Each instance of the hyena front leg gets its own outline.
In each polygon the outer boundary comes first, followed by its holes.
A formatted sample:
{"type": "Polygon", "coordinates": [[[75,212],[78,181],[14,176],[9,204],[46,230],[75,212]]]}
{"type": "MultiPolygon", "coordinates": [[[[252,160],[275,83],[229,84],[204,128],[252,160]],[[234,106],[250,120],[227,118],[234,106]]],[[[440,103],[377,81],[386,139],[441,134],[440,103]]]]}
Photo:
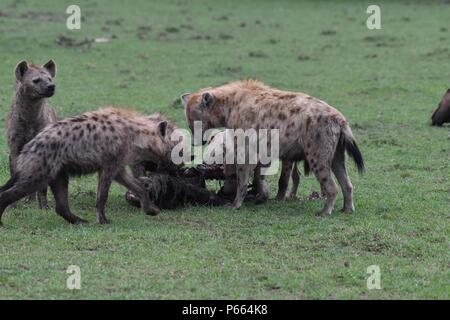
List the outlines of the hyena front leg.
{"type": "Polygon", "coordinates": [[[297,193],[300,180],[300,173],[298,167],[298,162],[294,162],[292,171],[291,175],[293,184],[289,194],[289,198],[294,199],[296,198],[297,193]]]}
{"type": "Polygon", "coordinates": [[[144,212],[149,215],[156,215],[161,211],[150,199],[147,191],[136,178],[124,169],[119,171],[115,178],[117,182],[133,192],[135,194],[139,196],[140,201],[140,205],[144,212]]]}
{"type": "Polygon", "coordinates": [[[76,224],[87,223],[87,221],[71,213],[69,206],[68,199],[68,187],[69,179],[67,174],[61,171],[54,180],[49,183],[50,188],[54,196],[55,200],[55,209],[56,213],[62,217],[68,222],[72,224],[76,224]]]}
{"type": "Polygon", "coordinates": [[[237,185],[237,189],[235,198],[233,203],[232,206],[234,209],[238,209],[241,207],[247,193],[248,184],[250,171],[253,169],[252,166],[244,164],[238,164],[240,165],[236,165],[237,185]]]}
{"type": "Polygon", "coordinates": [[[282,167],[280,177],[278,183],[278,192],[276,198],[276,200],[281,201],[285,199],[286,194],[293,166],[294,163],[292,161],[284,160],[282,162],[282,167]]]}
{"type": "Polygon", "coordinates": [[[99,173],[98,182],[97,192],[96,209],[96,213],[97,219],[100,224],[106,224],[111,222],[106,218],[105,212],[105,208],[107,200],[109,195],[109,191],[113,180],[118,170],[114,167],[107,167],[102,169],[99,173]]]}
{"type": "Polygon", "coordinates": [[[353,202],[353,187],[351,182],[347,174],[346,166],[345,161],[345,149],[338,147],[332,164],[332,169],[337,179],[343,193],[344,199],[344,205],[342,211],[347,213],[351,213],[355,210],[353,202]]]}

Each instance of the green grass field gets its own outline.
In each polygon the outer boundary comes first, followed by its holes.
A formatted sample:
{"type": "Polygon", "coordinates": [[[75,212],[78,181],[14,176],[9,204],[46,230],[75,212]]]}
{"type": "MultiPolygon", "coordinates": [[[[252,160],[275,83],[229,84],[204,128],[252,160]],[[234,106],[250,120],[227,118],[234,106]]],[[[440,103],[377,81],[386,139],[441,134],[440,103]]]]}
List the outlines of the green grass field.
{"type": "MultiPolygon", "coordinates": [[[[313,215],[323,202],[294,200],[281,203],[271,200],[265,205],[246,204],[241,210],[189,207],[150,217],[125,203],[123,189],[115,184],[110,195],[107,214],[113,224],[100,226],[95,219],[96,176],[72,179],[70,186],[71,209],[91,223],[85,226],[70,226],[52,210],[40,211],[35,203],[22,203],[15,209],[7,209],[3,217],[4,227],[0,229],[0,298],[101,299],[105,298],[172,299],[410,299],[448,299],[450,282],[449,226],[450,208],[450,144],[449,127],[438,128],[429,126],[429,117],[449,85],[448,64],[450,57],[450,4],[445,1],[380,1],[382,30],[367,30],[366,1],[186,1],[77,1],[82,13],[81,31],[66,30],[66,7],[73,2],[50,0],[0,0],[0,105],[2,118],[6,117],[12,99],[15,64],[23,58],[42,64],[52,58],[58,63],[57,93],[50,101],[61,116],[69,116],[109,104],[132,107],[146,113],[161,111],[185,128],[184,113],[176,101],[182,93],[228,81],[250,77],[282,89],[305,92],[326,101],[340,110],[348,119],[366,161],[367,173],[359,177],[352,162],[349,170],[355,190],[356,214],[348,215],[338,212],[343,202],[340,194],[333,216],[319,219],[313,215]],[[67,290],[68,265],[81,266],[82,290],[67,290]],[[381,270],[381,290],[368,290],[366,268],[377,264],[381,270]],[[91,43],[92,38],[109,38],[107,43],[91,43]]],[[[6,141],[3,134],[0,140],[0,184],[9,178],[6,141]]],[[[304,197],[320,189],[315,177],[301,179],[299,196],[304,197]]],[[[278,175],[270,179],[272,199],[276,192],[278,175]]]]}

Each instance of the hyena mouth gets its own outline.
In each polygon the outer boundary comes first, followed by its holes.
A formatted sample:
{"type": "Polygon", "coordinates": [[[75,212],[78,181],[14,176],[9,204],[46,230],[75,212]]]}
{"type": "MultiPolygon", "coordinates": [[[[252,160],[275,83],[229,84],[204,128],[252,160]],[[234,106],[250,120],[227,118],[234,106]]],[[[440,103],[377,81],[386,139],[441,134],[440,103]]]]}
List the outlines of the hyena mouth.
{"type": "Polygon", "coordinates": [[[42,95],[45,97],[52,97],[54,95],[55,91],[55,89],[49,89],[42,95]]]}

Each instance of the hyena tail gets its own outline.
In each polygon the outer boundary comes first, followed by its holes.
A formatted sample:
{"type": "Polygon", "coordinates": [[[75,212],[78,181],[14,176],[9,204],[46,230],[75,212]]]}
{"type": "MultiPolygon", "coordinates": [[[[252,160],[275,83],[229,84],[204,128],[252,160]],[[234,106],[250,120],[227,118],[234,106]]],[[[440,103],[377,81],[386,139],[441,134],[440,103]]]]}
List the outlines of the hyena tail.
{"type": "Polygon", "coordinates": [[[347,152],[353,159],[358,169],[358,171],[361,175],[365,170],[364,161],[361,153],[356,143],[355,138],[354,138],[350,127],[349,127],[347,123],[343,128],[341,134],[341,138],[344,146],[347,152]]]}
{"type": "Polygon", "coordinates": [[[16,172],[6,183],[6,184],[0,187],[0,192],[3,192],[9,189],[14,186],[18,179],[18,175],[16,172]]]}

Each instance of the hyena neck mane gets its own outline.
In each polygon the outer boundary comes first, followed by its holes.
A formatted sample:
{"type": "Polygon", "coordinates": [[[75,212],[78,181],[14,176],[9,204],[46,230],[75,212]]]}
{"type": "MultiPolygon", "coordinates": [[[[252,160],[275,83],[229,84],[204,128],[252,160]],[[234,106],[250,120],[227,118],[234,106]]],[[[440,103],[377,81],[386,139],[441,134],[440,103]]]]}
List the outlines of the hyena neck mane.
{"type": "Polygon", "coordinates": [[[47,98],[43,97],[31,97],[24,92],[24,87],[21,83],[17,81],[16,84],[13,101],[13,109],[17,114],[20,119],[28,121],[32,121],[37,118],[41,114],[44,107],[47,106],[47,98]]]}

